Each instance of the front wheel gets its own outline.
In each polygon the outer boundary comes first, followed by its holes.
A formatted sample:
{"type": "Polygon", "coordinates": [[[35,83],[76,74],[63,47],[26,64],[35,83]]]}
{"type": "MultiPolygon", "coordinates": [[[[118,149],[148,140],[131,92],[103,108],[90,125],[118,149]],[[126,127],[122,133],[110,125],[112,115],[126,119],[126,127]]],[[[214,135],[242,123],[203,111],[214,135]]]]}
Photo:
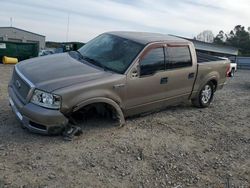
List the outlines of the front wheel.
{"type": "Polygon", "coordinates": [[[192,100],[192,104],[197,107],[204,108],[209,106],[213,99],[214,91],[214,84],[211,82],[209,82],[205,84],[201,90],[198,97],[197,98],[192,100]]]}

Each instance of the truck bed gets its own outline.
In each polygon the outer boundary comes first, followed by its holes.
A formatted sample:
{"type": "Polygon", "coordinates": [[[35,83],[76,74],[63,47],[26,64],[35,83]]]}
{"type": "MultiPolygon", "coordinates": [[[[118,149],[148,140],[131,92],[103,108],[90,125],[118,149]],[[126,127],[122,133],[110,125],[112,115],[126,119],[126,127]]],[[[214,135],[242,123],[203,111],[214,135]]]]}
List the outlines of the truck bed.
{"type": "Polygon", "coordinates": [[[218,81],[217,86],[219,88],[221,88],[224,84],[226,81],[226,73],[227,67],[229,63],[229,60],[227,60],[214,56],[199,52],[196,51],[197,57],[197,75],[196,80],[194,84],[192,95],[195,96],[197,92],[201,91],[200,90],[200,87],[205,84],[207,80],[210,80],[207,78],[214,77],[218,81]]]}

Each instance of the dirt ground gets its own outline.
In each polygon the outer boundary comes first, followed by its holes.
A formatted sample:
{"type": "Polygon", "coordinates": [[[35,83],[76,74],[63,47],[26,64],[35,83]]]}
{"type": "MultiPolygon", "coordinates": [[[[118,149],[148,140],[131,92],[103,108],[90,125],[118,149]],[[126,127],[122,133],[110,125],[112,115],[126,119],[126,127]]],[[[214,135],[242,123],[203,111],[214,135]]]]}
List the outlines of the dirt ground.
{"type": "Polygon", "coordinates": [[[190,104],[184,104],[169,108],[160,112],[141,117],[129,118],[125,127],[119,128],[110,125],[102,120],[88,120],[83,127],[84,134],[72,142],[64,141],[61,136],[43,136],[31,133],[22,129],[13,114],[8,104],[7,86],[13,66],[0,65],[0,187],[18,187],[22,188],[41,187],[119,187],[173,187],[177,188],[192,187],[225,187],[227,182],[232,187],[250,187],[250,71],[238,71],[235,78],[229,80],[224,89],[217,92],[211,107],[204,109],[193,108],[190,104]]]}

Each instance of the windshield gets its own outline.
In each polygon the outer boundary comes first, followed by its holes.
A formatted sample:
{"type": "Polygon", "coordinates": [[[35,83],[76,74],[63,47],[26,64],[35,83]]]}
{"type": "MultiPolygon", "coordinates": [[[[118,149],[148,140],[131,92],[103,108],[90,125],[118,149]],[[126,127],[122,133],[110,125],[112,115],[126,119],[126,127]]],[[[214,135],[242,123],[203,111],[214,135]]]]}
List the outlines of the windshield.
{"type": "Polygon", "coordinates": [[[88,62],[92,63],[96,61],[95,65],[97,65],[103,68],[111,70],[115,72],[123,74],[127,69],[130,65],[139,52],[142,50],[143,46],[142,44],[137,43],[130,40],[109,34],[103,34],[95,38],[86,44],[81,48],[78,50],[87,61],[90,60],[93,60],[88,62]]]}

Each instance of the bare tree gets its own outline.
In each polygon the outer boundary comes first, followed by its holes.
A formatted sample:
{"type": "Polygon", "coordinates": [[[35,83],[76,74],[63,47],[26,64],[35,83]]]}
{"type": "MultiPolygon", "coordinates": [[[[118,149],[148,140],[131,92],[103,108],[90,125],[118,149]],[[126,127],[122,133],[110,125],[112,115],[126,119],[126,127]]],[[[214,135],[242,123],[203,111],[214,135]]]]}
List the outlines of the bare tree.
{"type": "Polygon", "coordinates": [[[214,39],[214,35],[212,31],[208,30],[206,30],[202,32],[198,35],[197,35],[196,39],[200,41],[211,43],[213,43],[214,39]]]}

